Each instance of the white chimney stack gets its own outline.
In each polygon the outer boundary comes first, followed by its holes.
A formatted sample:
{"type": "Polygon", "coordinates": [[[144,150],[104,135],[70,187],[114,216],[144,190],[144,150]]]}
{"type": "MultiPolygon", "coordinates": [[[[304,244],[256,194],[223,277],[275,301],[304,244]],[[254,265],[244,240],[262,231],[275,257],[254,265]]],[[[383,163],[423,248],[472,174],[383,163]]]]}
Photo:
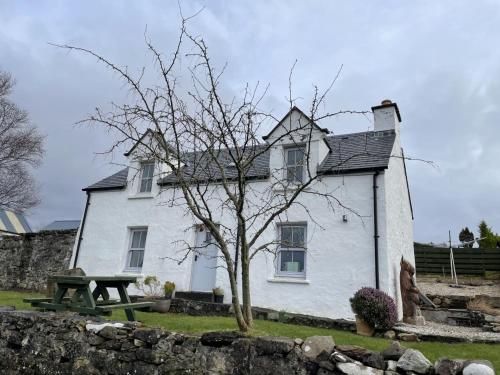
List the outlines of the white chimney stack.
{"type": "Polygon", "coordinates": [[[372,107],[372,109],[374,116],[374,131],[394,130],[399,133],[399,123],[401,122],[401,118],[397,104],[392,102],[392,101],[387,99],[382,101],[380,105],[372,107]]]}

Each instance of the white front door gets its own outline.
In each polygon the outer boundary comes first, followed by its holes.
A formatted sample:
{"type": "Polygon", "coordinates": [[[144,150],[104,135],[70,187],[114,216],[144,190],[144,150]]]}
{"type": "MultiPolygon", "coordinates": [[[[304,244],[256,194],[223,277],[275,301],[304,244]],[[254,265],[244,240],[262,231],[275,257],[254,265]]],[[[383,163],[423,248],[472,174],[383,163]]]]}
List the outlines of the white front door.
{"type": "Polygon", "coordinates": [[[192,270],[191,291],[211,291],[215,287],[217,263],[217,247],[213,242],[210,232],[205,229],[201,226],[196,226],[196,243],[194,255],[194,262],[192,270]]]}

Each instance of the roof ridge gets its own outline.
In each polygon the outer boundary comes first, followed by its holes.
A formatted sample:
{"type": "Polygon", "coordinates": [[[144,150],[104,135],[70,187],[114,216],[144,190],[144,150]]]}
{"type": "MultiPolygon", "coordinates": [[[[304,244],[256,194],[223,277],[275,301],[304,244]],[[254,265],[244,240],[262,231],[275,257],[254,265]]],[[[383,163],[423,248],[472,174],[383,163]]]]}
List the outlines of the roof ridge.
{"type": "MultiPolygon", "coordinates": [[[[369,131],[357,132],[351,133],[347,133],[335,134],[326,136],[326,138],[332,139],[333,138],[340,137],[353,136],[365,134],[374,134],[380,131],[370,130],[369,131]]],[[[391,134],[394,134],[395,132],[394,130],[388,129],[387,130],[383,130],[383,132],[391,132],[391,134]]]]}

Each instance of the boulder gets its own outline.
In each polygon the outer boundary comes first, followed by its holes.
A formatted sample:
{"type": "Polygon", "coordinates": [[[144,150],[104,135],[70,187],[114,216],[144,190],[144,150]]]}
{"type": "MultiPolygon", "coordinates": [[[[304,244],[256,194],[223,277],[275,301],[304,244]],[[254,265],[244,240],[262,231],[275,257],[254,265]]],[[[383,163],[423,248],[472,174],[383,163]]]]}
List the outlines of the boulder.
{"type": "Polygon", "coordinates": [[[142,341],[149,344],[153,345],[157,343],[163,334],[167,333],[158,328],[144,328],[142,329],[138,329],[134,331],[133,336],[134,338],[142,341]]]}
{"type": "Polygon", "coordinates": [[[410,342],[414,342],[418,341],[418,337],[416,334],[410,333],[401,333],[398,335],[398,339],[402,341],[410,342]]]}
{"type": "Polygon", "coordinates": [[[407,349],[408,348],[402,347],[398,341],[394,341],[392,342],[391,342],[390,346],[381,352],[382,355],[385,360],[393,360],[397,361],[404,353],[407,349]]]}
{"type": "Polygon", "coordinates": [[[389,330],[385,332],[384,331],[383,337],[387,339],[392,340],[396,338],[396,334],[394,330],[389,330]]]}
{"type": "Polygon", "coordinates": [[[339,345],[335,348],[348,357],[361,362],[367,366],[372,367],[383,370],[385,369],[385,365],[384,358],[381,354],[364,348],[359,346],[351,345],[339,345]]]}
{"type": "Polygon", "coordinates": [[[219,347],[231,345],[236,339],[242,338],[245,336],[239,332],[235,331],[223,331],[219,332],[210,332],[204,333],[201,337],[201,343],[204,345],[214,347],[219,347]]]}
{"type": "Polygon", "coordinates": [[[432,368],[432,364],[430,362],[420,351],[413,349],[407,349],[397,362],[397,368],[404,371],[410,372],[414,372],[420,374],[426,374],[432,368]]]}
{"type": "Polygon", "coordinates": [[[334,371],[335,370],[335,366],[332,362],[328,361],[320,361],[318,365],[319,365],[319,367],[330,371],[334,371]]]}
{"type": "Polygon", "coordinates": [[[308,360],[316,361],[320,355],[328,358],[333,351],[335,347],[335,342],[331,336],[311,336],[306,339],[302,347],[304,355],[308,360]]]}
{"type": "Polygon", "coordinates": [[[343,374],[348,375],[385,375],[383,370],[376,369],[369,367],[356,363],[337,363],[336,366],[339,371],[343,374]]]}
{"type": "Polygon", "coordinates": [[[115,327],[109,326],[105,326],[99,331],[99,335],[104,338],[107,339],[111,340],[116,338],[117,333],[117,329],[115,327]]]}
{"type": "Polygon", "coordinates": [[[386,371],[391,371],[396,372],[397,370],[397,361],[389,360],[387,361],[386,362],[386,371]]]}
{"type": "MultiPolygon", "coordinates": [[[[500,316],[496,316],[484,314],[485,321],[492,323],[500,323],[500,316]]],[[[0,308],[1,310],[1,306],[0,308]]]]}
{"type": "Polygon", "coordinates": [[[255,346],[257,351],[262,354],[272,354],[276,353],[284,355],[288,354],[294,347],[295,343],[293,339],[285,337],[258,337],[255,342],[255,346]]]}
{"type": "Polygon", "coordinates": [[[300,338],[295,338],[294,341],[295,345],[300,346],[303,344],[304,340],[300,338]]]}
{"type": "Polygon", "coordinates": [[[455,359],[441,358],[436,361],[434,366],[436,375],[455,375],[459,374],[462,370],[464,365],[465,360],[455,359]]]}
{"type": "Polygon", "coordinates": [[[335,362],[342,362],[340,363],[352,362],[352,359],[341,353],[337,351],[335,351],[331,354],[330,359],[330,361],[335,362]]]}
{"type": "Polygon", "coordinates": [[[491,363],[491,362],[484,360],[475,360],[471,361],[465,361],[462,374],[465,375],[495,375],[495,372],[491,363]]]}
{"type": "Polygon", "coordinates": [[[385,364],[383,356],[379,353],[372,353],[362,361],[364,365],[375,368],[383,370],[385,369],[385,364]]]}
{"type": "Polygon", "coordinates": [[[363,347],[352,345],[340,345],[336,346],[336,351],[339,351],[344,354],[351,358],[362,362],[369,356],[375,352],[373,352],[363,347]]]}

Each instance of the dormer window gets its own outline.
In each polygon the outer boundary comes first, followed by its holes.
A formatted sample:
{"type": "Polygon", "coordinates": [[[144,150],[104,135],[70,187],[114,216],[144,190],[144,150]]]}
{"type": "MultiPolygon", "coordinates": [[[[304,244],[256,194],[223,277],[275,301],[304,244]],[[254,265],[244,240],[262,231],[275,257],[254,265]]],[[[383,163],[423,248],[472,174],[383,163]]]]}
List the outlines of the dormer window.
{"type": "Polygon", "coordinates": [[[293,183],[303,183],[305,147],[295,147],[293,148],[285,148],[286,158],[286,178],[288,182],[293,183]]]}
{"type": "Polygon", "coordinates": [[[144,193],[151,192],[154,172],[154,163],[150,162],[146,162],[141,165],[141,176],[139,192],[144,193]]]}

